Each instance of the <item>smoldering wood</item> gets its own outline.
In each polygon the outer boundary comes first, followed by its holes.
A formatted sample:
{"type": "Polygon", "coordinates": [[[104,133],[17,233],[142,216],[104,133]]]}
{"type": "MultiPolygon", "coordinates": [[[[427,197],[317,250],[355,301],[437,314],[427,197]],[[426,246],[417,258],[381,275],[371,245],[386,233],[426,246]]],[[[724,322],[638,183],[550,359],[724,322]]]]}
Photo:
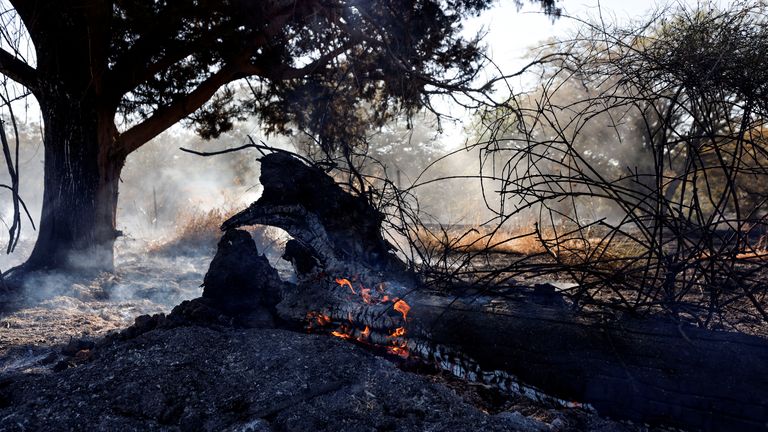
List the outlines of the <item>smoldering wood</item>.
{"type": "Polygon", "coordinates": [[[277,308],[281,318],[301,322],[309,311],[320,311],[336,323],[359,328],[370,326],[372,342],[384,345],[392,341],[386,337],[394,328],[405,325],[408,333],[399,342],[405,342],[410,350],[471,380],[495,383],[507,389],[541,398],[543,393],[562,400],[590,404],[599,414],[615,418],[704,430],[764,430],[768,416],[768,345],[764,339],[741,334],[709,331],[658,319],[625,319],[606,323],[573,312],[554,291],[548,301],[533,290],[521,287],[515,298],[466,297],[459,299],[403,289],[398,290],[411,307],[406,324],[390,304],[367,305],[341,287],[334,287],[332,282],[324,286],[305,284],[285,293],[277,308]]]}
{"type": "Polygon", "coordinates": [[[309,313],[325,314],[331,326],[344,326],[351,338],[361,337],[365,326],[371,331],[362,339],[368,343],[400,346],[467,379],[494,384],[508,390],[565,404],[583,402],[600,414],[620,419],[706,430],[764,430],[768,416],[768,344],[764,339],[742,334],[710,331],[659,319],[621,319],[607,322],[575,311],[553,286],[517,287],[502,298],[474,295],[455,298],[425,291],[412,277],[398,277],[405,268],[392,253],[380,233],[381,217],[362,199],[349,196],[322,171],[283,154],[274,154],[262,158],[263,196],[247,209],[226,221],[223,230],[251,224],[275,225],[289,232],[299,244],[289,256],[315,259],[319,267],[301,265],[298,285],[280,285],[280,300],[274,310],[277,320],[298,326],[306,324],[309,313]],[[365,302],[358,291],[337,284],[333,278],[360,275],[359,283],[372,288],[382,281],[381,293],[407,301],[411,308],[406,321],[390,300],[365,302]],[[393,330],[405,327],[405,337],[392,337],[393,330]]]}

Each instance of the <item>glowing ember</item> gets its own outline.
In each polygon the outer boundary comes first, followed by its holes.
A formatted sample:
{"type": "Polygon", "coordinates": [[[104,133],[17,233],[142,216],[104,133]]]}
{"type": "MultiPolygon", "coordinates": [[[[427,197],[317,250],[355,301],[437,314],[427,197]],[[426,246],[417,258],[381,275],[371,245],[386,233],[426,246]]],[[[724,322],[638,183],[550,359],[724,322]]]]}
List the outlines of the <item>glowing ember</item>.
{"type": "Polygon", "coordinates": [[[343,325],[338,328],[340,329],[331,332],[332,335],[343,339],[351,339],[350,331],[349,330],[346,326],[343,325]]]}
{"type": "Polygon", "coordinates": [[[308,323],[308,329],[312,328],[314,323],[318,326],[323,327],[328,325],[332,323],[332,321],[330,317],[326,315],[319,312],[311,311],[306,314],[306,319],[308,323]]]}
{"type": "Polygon", "coordinates": [[[365,304],[372,304],[371,295],[371,290],[368,288],[361,288],[361,296],[365,304]]]}
{"type": "MultiPolygon", "coordinates": [[[[360,284],[359,289],[356,291],[348,278],[334,278],[339,287],[346,287],[355,295],[359,295],[363,303],[373,305],[391,303],[393,309],[402,315],[404,322],[407,322],[407,317],[411,307],[403,300],[397,297],[393,297],[386,292],[386,284],[382,282],[375,285],[373,289],[360,284]]],[[[364,343],[369,343],[372,331],[370,327],[366,325],[362,331],[356,328],[351,312],[348,312],[346,322],[330,333],[334,336],[347,340],[354,340],[364,343]]],[[[406,325],[397,328],[388,336],[389,340],[384,347],[389,354],[398,356],[402,358],[407,358],[411,355],[407,343],[404,338],[407,333],[406,325]]],[[[326,327],[333,323],[331,317],[318,312],[307,313],[308,329],[312,329],[313,325],[320,327],[326,327]]]]}
{"type": "Polygon", "coordinates": [[[403,316],[404,321],[407,321],[407,314],[410,310],[411,308],[410,307],[405,301],[401,300],[397,300],[394,305],[394,309],[402,314],[403,316]]]}
{"type": "Polygon", "coordinates": [[[353,294],[357,294],[349,280],[345,278],[336,278],[335,280],[337,284],[341,286],[345,286],[349,288],[353,294]]]}
{"type": "Polygon", "coordinates": [[[360,337],[357,339],[360,341],[366,340],[369,338],[371,331],[369,327],[367,325],[363,331],[362,330],[360,337]]]}
{"type": "Polygon", "coordinates": [[[387,347],[387,352],[390,354],[397,355],[403,358],[408,358],[409,356],[409,351],[405,343],[404,343],[400,345],[390,346],[387,347]]]}
{"type": "Polygon", "coordinates": [[[392,337],[401,337],[405,335],[406,333],[406,329],[403,327],[399,327],[389,336],[392,337]]]}

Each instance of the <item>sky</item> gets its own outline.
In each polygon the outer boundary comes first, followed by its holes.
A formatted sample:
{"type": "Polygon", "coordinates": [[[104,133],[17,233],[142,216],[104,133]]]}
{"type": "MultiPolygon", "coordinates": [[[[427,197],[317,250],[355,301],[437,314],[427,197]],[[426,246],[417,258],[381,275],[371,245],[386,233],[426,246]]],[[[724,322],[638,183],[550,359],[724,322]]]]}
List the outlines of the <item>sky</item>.
{"type": "MultiPolygon", "coordinates": [[[[634,22],[642,22],[654,11],[666,5],[677,6],[684,5],[693,6],[707,2],[695,0],[559,0],[558,5],[563,11],[563,16],[555,21],[543,14],[539,5],[526,0],[519,11],[512,0],[499,0],[496,6],[478,16],[464,22],[464,32],[467,37],[471,37],[480,32],[486,33],[483,40],[487,48],[487,53],[497,67],[506,74],[514,73],[531,61],[529,51],[552,37],[564,38],[577,27],[578,20],[599,20],[601,16],[606,23],[627,24],[634,22]]],[[[452,148],[463,144],[466,138],[463,129],[471,120],[471,113],[447,100],[433,102],[439,111],[459,119],[458,123],[444,123],[445,132],[440,139],[452,148]]],[[[714,4],[723,6],[732,3],[726,0],[711,0],[714,4]]],[[[511,82],[514,91],[519,91],[520,83],[511,82]]],[[[496,70],[486,72],[492,74],[496,70]]]]}
{"type": "MultiPolygon", "coordinates": [[[[465,31],[471,35],[484,28],[488,32],[485,38],[491,56],[497,64],[504,66],[524,65],[520,59],[525,56],[527,49],[552,36],[565,36],[569,30],[574,28],[575,21],[569,17],[580,19],[597,18],[601,15],[608,22],[629,23],[634,20],[643,20],[649,13],[663,5],[695,5],[701,2],[694,0],[669,0],[665,1],[645,0],[560,0],[558,4],[563,10],[564,17],[554,21],[542,13],[538,5],[527,1],[519,12],[512,0],[500,0],[497,5],[477,18],[472,18],[465,23],[465,31]]],[[[712,3],[722,5],[728,4],[727,0],[716,0],[712,3]]]]}

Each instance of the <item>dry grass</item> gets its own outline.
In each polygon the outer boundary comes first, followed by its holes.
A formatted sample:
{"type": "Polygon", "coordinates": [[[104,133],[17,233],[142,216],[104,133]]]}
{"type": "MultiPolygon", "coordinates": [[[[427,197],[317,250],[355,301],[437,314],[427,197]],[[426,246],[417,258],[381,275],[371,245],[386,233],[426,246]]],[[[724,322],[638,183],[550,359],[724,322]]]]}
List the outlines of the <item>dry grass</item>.
{"type": "Polygon", "coordinates": [[[648,250],[646,246],[627,239],[607,239],[577,230],[569,230],[561,226],[554,229],[546,229],[537,234],[534,228],[517,227],[504,229],[493,229],[485,227],[452,226],[418,230],[415,236],[415,242],[429,255],[489,253],[526,256],[541,255],[568,266],[590,266],[603,272],[631,270],[643,265],[642,257],[647,256],[648,250]],[[562,235],[566,232],[571,233],[568,237],[562,235]]]}
{"type": "Polygon", "coordinates": [[[214,249],[221,235],[220,225],[228,218],[235,214],[239,210],[229,206],[222,209],[217,208],[205,210],[196,207],[178,215],[172,231],[169,235],[151,242],[148,247],[148,253],[169,254],[181,254],[190,253],[204,249],[214,249]]]}
{"type": "Polygon", "coordinates": [[[481,227],[455,226],[451,227],[443,227],[432,229],[421,228],[415,234],[415,242],[426,251],[443,251],[459,253],[489,252],[513,254],[530,255],[545,252],[545,249],[533,231],[528,231],[515,229],[493,230],[487,227],[481,227]]]}
{"type": "MultiPolygon", "coordinates": [[[[178,215],[174,224],[174,229],[167,235],[150,242],[147,248],[148,253],[171,255],[183,255],[196,254],[201,252],[212,253],[215,249],[222,235],[220,227],[223,222],[241,210],[242,206],[228,205],[221,208],[205,210],[196,207],[178,215]]],[[[248,231],[256,243],[260,253],[273,253],[282,248],[287,240],[287,233],[277,228],[264,226],[242,227],[248,231]]]]}

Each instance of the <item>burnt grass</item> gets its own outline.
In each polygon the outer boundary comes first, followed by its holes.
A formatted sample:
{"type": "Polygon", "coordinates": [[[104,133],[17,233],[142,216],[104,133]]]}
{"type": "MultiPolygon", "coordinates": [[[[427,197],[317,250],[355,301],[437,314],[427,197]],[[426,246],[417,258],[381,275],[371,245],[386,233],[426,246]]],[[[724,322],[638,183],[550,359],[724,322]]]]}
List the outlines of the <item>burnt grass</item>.
{"type": "MultiPolygon", "coordinates": [[[[768,338],[768,322],[757,307],[743,292],[742,287],[737,286],[721,289],[719,295],[721,299],[714,309],[711,304],[713,293],[698,288],[688,289],[683,293],[676,293],[674,301],[665,304],[665,300],[660,300],[640,306],[634,311],[627,307],[623,300],[635,298],[644,287],[629,287],[611,284],[611,275],[621,273],[616,263],[588,263],[583,266],[575,265],[568,271],[567,266],[545,253],[525,254],[514,252],[497,252],[489,251],[470,255],[459,253],[451,254],[449,260],[466,263],[466,268],[456,272],[456,277],[448,283],[438,281],[434,287],[448,295],[470,295],[475,293],[502,297],[515,295],[520,286],[537,286],[558,292],[574,308],[585,314],[612,321],[624,316],[671,319],[686,324],[717,331],[734,332],[768,338]],[[580,276],[585,284],[593,284],[580,295],[574,275],[580,276]],[[675,315],[669,313],[676,305],[681,312],[675,315]],[[595,264],[604,266],[598,272],[593,272],[595,264]],[[712,309],[712,316],[709,321],[704,320],[712,309]],[[589,272],[600,273],[599,279],[589,272]]],[[[758,280],[755,298],[761,310],[768,310],[768,267],[764,256],[755,261],[757,270],[745,268],[736,270],[750,270],[750,279],[753,283],[758,280]]]]}

